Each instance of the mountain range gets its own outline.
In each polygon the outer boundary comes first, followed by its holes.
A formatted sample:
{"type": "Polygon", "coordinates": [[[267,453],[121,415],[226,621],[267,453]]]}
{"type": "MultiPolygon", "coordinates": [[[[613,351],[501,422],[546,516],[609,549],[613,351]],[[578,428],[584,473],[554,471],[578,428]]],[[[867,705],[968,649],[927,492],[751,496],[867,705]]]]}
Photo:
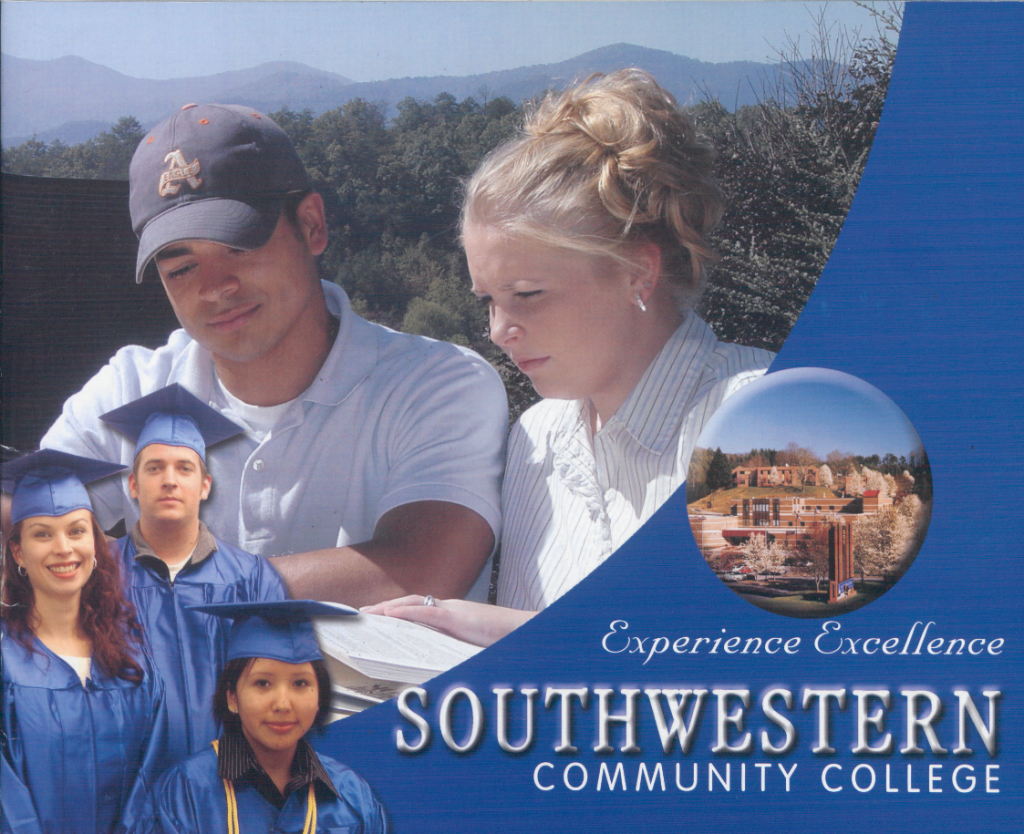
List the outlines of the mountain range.
{"type": "Polygon", "coordinates": [[[193,101],[243,102],[266,113],[287,107],[293,110],[310,109],[317,115],[358,97],[392,107],[407,97],[429,101],[441,93],[450,93],[457,99],[507,96],[517,103],[592,72],[635,66],[648,70],[684,104],[715,97],[728,109],[756,102],[759,91],[774,84],[779,66],[754,62],[707,63],[669,52],[622,43],[599,48],[565,61],[467,76],[436,76],[357,82],[340,75],[293,62],[270,62],[248,69],[197,77],[160,80],[134,78],[76,56],[40,61],[2,55],[0,142],[9,147],[34,137],[47,143],[57,139],[69,144],[80,143],[111,127],[121,116],[134,116],[146,129],[183,104],[193,101]]]}

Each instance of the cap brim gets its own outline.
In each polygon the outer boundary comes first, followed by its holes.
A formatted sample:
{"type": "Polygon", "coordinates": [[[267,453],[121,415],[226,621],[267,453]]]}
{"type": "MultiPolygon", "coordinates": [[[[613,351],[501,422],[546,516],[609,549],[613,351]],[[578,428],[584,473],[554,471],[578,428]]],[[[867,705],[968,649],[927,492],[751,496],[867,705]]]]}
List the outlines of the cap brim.
{"type": "Polygon", "coordinates": [[[265,245],[272,235],[279,220],[284,201],[284,197],[261,197],[258,202],[249,203],[227,199],[205,199],[178,205],[153,219],[145,227],[140,237],[136,269],[136,283],[141,283],[146,268],[158,252],[173,243],[190,240],[209,241],[244,250],[253,250],[265,245]]]}
{"type": "Polygon", "coordinates": [[[2,483],[4,492],[13,492],[17,481],[26,474],[33,471],[44,473],[55,470],[65,470],[73,473],[83,484],[92,482],[124,470],[129,467],[119,463],[83,457],[51,449],[41,449],[4,463],[2,469],[2,483]]]}

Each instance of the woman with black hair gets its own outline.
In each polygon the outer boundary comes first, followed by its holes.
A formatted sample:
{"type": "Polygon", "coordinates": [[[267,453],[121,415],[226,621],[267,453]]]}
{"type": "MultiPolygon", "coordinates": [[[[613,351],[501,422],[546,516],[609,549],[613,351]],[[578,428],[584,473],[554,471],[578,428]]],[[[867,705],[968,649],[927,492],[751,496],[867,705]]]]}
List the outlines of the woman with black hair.
{"type": "Polygon", "coordinates": [[[386,814],[367,783],[348,767],[328,757],[318,755],[304,738],[309,729],[325,721],[330,699],[330,681],[308,617],[315,615],[354,613],[342,606],[305,600],[194,606],[195,610],[233,618],[227,662],[219,678],[212,706],[223,731],[212,747],[174,766],[158,782],[134,832],[184,834],[225,830],[231,834],[272,831],[310,834],[317,831],[387,832],[386,814]]]}

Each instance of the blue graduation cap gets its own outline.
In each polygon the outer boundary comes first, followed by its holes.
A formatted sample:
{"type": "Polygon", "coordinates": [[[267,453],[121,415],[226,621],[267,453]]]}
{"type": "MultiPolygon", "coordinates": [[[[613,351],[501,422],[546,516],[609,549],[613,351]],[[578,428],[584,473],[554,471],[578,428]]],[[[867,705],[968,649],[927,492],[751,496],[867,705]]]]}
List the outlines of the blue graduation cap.
{"type": "Polygon", "coordinates": [[[55,450],[45,449],[22,456],[3,465],[3,489],[12,494],[11,518],[13,524],[30,517],[41,516],[57,517],[81,508],[92,511],[92,504],[84,485],[126,469],[122,464],[82,457],[55,450]]]}
{"type": "Polygon", "coordinates": [[[196,451],[202,461],[206,462],[206,447],[243,432],[243,428],[225,417],[194,396],[177,382],[104,414],[100,418],[114,428],[136,441],[136,455],[146,446],[153,443],[190,448],[196,451]]]}
{"type": "Polygon", "coordinates": [[[259,657],[297,664],[323,659],[309,618],[323,616],[349,616],[358,614],[358,610],[342,604],[303,599],[297,600],[263,601],[210,604],[187,606],[192,610],[229,618],[234,621],[229,633],[227,659],[259,657]]]}

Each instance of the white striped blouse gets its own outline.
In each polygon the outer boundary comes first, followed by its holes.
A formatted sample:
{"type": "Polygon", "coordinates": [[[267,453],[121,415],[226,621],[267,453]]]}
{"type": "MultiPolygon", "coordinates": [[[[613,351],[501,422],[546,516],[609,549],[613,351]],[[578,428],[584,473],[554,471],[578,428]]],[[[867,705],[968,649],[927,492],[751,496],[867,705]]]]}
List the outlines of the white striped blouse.
{"type": "Polygon", "coordinates": [[[765,372],[774,355],[766,350],[721,343],[697,314],[691,312],[653,361],[626,401],[596,434],[591,433],[588,400],[544,400],[524,413],[511,432],[503,491],[503,530],[497,604],[527,610],[539,610],[550,604],[597,567],[656,511],[685,479],[691,453],[703,426],[724,399],[765,372]]]}

